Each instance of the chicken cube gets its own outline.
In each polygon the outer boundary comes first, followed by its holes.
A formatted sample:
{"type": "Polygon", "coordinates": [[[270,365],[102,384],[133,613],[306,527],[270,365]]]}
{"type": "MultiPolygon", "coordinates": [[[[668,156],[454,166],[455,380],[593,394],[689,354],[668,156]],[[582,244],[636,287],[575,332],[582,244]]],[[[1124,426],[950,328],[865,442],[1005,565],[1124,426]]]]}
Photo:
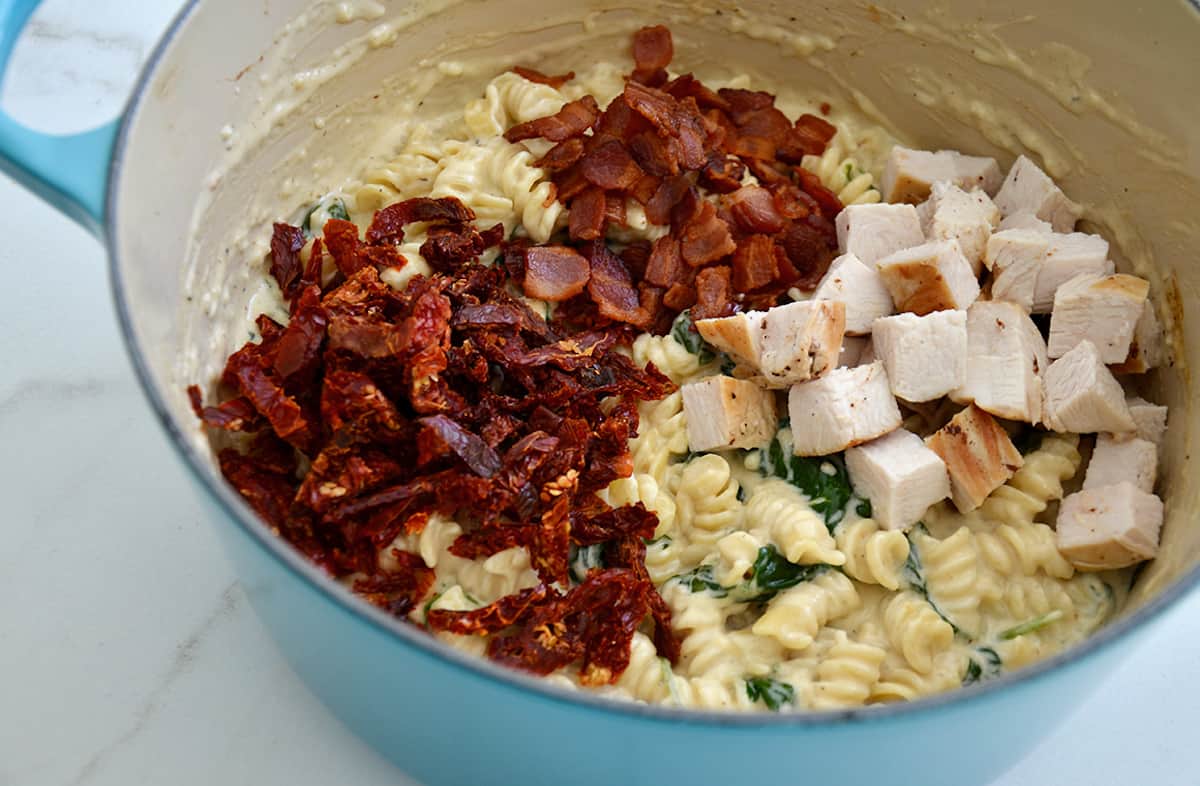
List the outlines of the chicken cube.
{"type": "Polygon", "coordinates": [[[906,402],[926,402],[940,397],[964,385],[967,357],[967,318],[965,310],[939,311],[923,316],[906,313],[878,319],[875,324],[872,341],[875,353],[885,367],[893,394],[906,402]]]}
{"type": "Polygon", "coordinates": [[[993,299],[1014,302],[1028,314],[1032,309],[1036,293],[1038,276],[1050,245],[1050,234],[1028,229],[1005,229],[991,235],[987,241],[983,262],[993,275],[991,295],[993,299]]]}
{"type": "Polygon", "coordinates": [[[1051,358],[1060,357],[1085,338],[1092,341],[1097,347],[1104,363],[1121,363],[1128,357],[1136,326],[1143,312],[1149,290],[1149,283],[1143,279],[1123,274],[1104,276],[1085,274],[1076,277],[1063,284],[1056,293],[1049,331],[1048,354],[1051,358]]]}
{"type": "Polygon", "coordinates": [[[1121,363],[1110,366],[1115,374],[1142,374],[1162,364],[1163,360],[1163,336],[1162,329],[1152,302],[1147,298],[1134,329],[1133,337],[1127,357],[1121,363]]]}
{"type": "Polygon", "coordinates": [[[995,160],[991,158],[964,155],[956,151],[943,150],[935,152],[894,146],[890,152],[881,183],[882,197],[887,202],[916,204],[926,200],[935,182],[949,182],[967,190],[978,188],[990,195],[995,194],[1002,181],[1000,170],[995,160]]]}
{"type": "Polygon", "coordinates": [[[991,492],[1009,480],[1023,464],[1023,458],[1004,429],[991,415],[973,404],[955,415],[948,424],[926,439],[926,443],[945,463],[949,474],[952,501],[960,512],[966,513],[977,509],[991,492]]]}
{"type": "Polygon", "coordinates": [[[1034,424],[1041,421],[1043,390],[1042,375],[1049,364],[1044,339],[1030,317],[1016,304],[1005,301],[976,301],[967,312],[967,345],[965,375],[963,385],[950,392],[950,397],[960,404],[972,403],[995,416],[1034,424]]]}
{"type": "Polygon", "coordinates": [[[731,448],[757,448],[769,442],[777,430],[774,394],[751,382],[718,375],[683,385],[681,391],[688,438],[689,449],[695,452],[731,448]]]}
{"type": "Polygon", "coordinates": [[[924,243],[924,236],[916,209],[911,205],[877,203],[847,206],[838,215],[835,222],[840,253],[852,253],[868,266],[874,266],[879,259],[896,251],[924,243]]]}
{"type": "Polygon", "coordinates": [[[1037,278],[1032,309],[1033,313],[1050,313],[1053,308],[1055,294],[1061,285],[1081,274],[1090,274],[1102,276],[1114,273],[1114,264],[1108,257],[1108,243],[1102,237],[1080,233],[1061,234],[1054,233],[1049,236],[1049,244],[1037,278]]]}
{"type": "Polygon", "coordinates": [[[1050,223],[1039,218],[1033,212],[1026,210],[1021,210],[1002,218],[998,226],[998,231],[1004,231],[1012,229],[1020,229],[1036,231],[1047,234],[1051,233],[1053,229],[1050,223]]]}
{"type": "Polygon", "coordinates": [[[764,310],[739,313],[728,317],[701,319],[694,323],[697,331],[706,342],[719,350],[728,354],[736,361],[757,367],[759,356],[763,321],[766,315],[764,310]]]}
{"type": "Polygon", "coordinates": [[[963,255],[956,240],[933,242],[895,252],[878,261],[878,269],[898,311],[905,311],[923,315],[940,310],[966,309],[978,296],[981,290],[970,264],[963,255]]]}
{"type": "Polygon", "coordinates": [[[1083,488],[1089,489],[1129,482],[1144,492],[1152,493],[1157,479],[1157,446],[1152,442],[1139,438],[1121,439],[1109,434],[1099,434],[1087,470],[1083,488]]]}
{"type": "Polygon", "coordinates": [[[1082,212],[1080,206],[1068,199],[1050,177],[1028,158],[1022,155],[1014,163],[994,199],[1004,217],[1023,210],[1034,213],[1037,217],[1050,223],[1056,232],[1071,232],[1082,212]]]}
{"type": "Polygon", "coordinates": [[[847,253],[835,259],[813,294],[814,299],[823,299],[845,303],[845,330],[847,334],[859,336],[869,334],[874,319],[894,313],[892,298],[879,273],[873,266],[869,267],[853,254],[847,253]]]}
{"type": "Polygon", "coordinates": [[[1161,498],[1138,489],[1133,483],[1124,483],[1082,490],[1065,498],[1060,505],[1056,526],[1056,543],[1061,554],[1079,570],[1092,571],[1123,568],[1154,557],[1157,552],[1164,511],[1161,498]]]}
{"type": "Polygon", "coordinates": [[[853,367],[861,364],[862,359],[870,344],[870,337],[845,336],[843,340],[837,363],[838,367],[853,367]]]}
{"type": "Polygon", "coordinates": [[[793,451],[797,456],[826,456],[879,437],[899,427],[901,416],[895,399],[891,393],[882,363],[876,362],[851,368],[838,368],[817,379],[795,385],[790,389],[788,406],[793,436],[793,451]]]}
{"type": "Polygon", "coordinates": [[[930,506],[950,495],[950,483],[944,461],[915,434],[901,428],[877,439],[847,450],[845,460],[850,479],[857,492],[870,500],[873,518],[881,528],[891,530],[908,530],[919,520],[930,506]]]}
{"type": "Polygon", "coordinates": [[[771,308],[764,312],[751,312],[720,318],[698,320],[695,325],[701,336],[708,342],[743,363],[766,387],[781,388],[817,376],[836,366],[844,332],[845,308],[843,303],[827,300],[796,301],[771,308]]]}
{"type": "Polygon", "coordinates": [[[1120,436],[1127,438],[1134,437],[1152,442],[1157,446],[1161,446],[1166,430],[1168,411],[1166,406],[1154,404],[1136,396],[1129,396],[1127,400],[1127,405],[1136,428],[1128,433],[1120,436]]]}
{"type": "Polygon", "coordinates": [[[974,275],[979,276],[988,239],[1000,220],[999,211],[986,193],[980,190],[968,192],[950,183],[934,183],[929,200],[918,209],[927,239],[931,241],[956,239],[964,256],[970,263],[974,275]]]}
{"type": "Polygon", "coordinates": [[[1098,350],[1092,342],[1085,339],[1049,366],[1044,377],[1044,423],[1053,431],[1067,433],[1088,433],[1101,432],[1122,433],[1135,430],[1136,426],[1129,411],[1121,385],[1103,363],[1098,350]]]}

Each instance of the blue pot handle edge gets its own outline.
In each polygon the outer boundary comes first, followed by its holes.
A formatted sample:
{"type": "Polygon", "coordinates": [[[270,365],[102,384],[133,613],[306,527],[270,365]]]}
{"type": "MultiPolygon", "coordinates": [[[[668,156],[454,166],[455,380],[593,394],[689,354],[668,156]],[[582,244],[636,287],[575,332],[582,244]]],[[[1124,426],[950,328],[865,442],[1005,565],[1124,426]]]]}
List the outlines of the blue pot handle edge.
{"type": "MultiPolygon", "coordinates": [[[[28,128],[0,110],[0,169],[26,188],[94,234],[102,234],[110,160],[118,125],[118,119],[86,132],[68,135],[47,134],[28,128]]],[[[0,79],[6,69],[16,42],[40,0],[0,0],[0,79]]]]}

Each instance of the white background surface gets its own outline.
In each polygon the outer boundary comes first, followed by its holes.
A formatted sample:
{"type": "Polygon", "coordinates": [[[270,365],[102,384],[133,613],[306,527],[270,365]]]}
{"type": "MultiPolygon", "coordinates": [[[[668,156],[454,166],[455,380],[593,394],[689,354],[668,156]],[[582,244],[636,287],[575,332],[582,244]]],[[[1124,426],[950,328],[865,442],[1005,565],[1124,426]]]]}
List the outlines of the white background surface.
{"type": "MultiPolygon", "coordinates": [[[[4,502],[0,529],[0,786],[200,785],[410,784],[403,775],[343,729],[289,672],[244,601],[181,467],[141,397],[116,332],[100,244],[6,179],[0,179],[0,215],[5,216],[0,266],[4,273],[0,331],[0,483],[4,502]]],[[[1137,651],[1061,729],[991,786],[1044,784],[1199,785],[1200,596],[1193,596],[1144,637],[1137,651]]],[[[175,10],[176,2],[55,0],[40,11],[17,54],[3,94],[6,109],[41,128],[80,129],[117,112],[138,65],[175,10]]]]}

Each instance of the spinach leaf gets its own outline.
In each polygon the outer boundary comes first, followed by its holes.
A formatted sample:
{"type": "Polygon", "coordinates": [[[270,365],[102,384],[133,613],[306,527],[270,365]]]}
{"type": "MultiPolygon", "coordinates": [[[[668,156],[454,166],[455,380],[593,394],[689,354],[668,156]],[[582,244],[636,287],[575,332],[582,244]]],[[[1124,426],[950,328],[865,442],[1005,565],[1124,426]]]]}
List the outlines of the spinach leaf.
{"type": "Polygon", "coordinates": [[[601,569],[605,567],[603,556],[604,544],[595,544],[581,547],[572,543],[569,554],[569,578],[576,583],[582,583],[590,571],[596,569],[601,569]]]}
{"type": "Polygon", "coordinates": [[[1001,632],[998,637],[1002,640],[1011,640],[1036,631],[1062,618],[1064,614],[1061,609],[1055,609],[1044,614],[1026,621],[1001,632]]]}
{"type": "Polygon", "coordinates": [[[671,334],[675,341],[681,345],[690,353],[698,356],[698,360],[701,366],[710,362],[717,356],[696,330],[690,316],[690,311],[684,310],[677,316],[672,325],[671,334]]]}
{"type": "Polygon", "coordinates": [[[1003,666],[1002,660],[997,652],[989,647],[979,647],[974,650],[970,657],[962,682],[964,686],[969,685],[998,676],[1002,670],[1003,666]]]}
{"type": "Polygon", "coordinates": [[[872,505],[870,500],[865,498],[860,499],[856,507],[856,514],[863,518],[868,518],[872,517],[873,513],[872,505]]]}
{"type": "MultiPolygon", "coordinates": [[[[909,536],[909,555],[901,571],[901,577],[902,583],[915,593],[921,596],[938,615],[951,626],[956,636],[971,638],[963,631],[941,610],[930,596],[919,553],[915,542],[909,536]]],[[[923,524],[919,523],[913,530],[928,533],[923,524]]]]}
{"type": "Polygon", "coordinates": [[[1042,442],[1047,432],[1031,427],[1029,427],[1018,432],[1012,439],[1013,444],[1021,455],[1027,455],[1040,448],[1042,442]]]}
{"type": "Polygon", "coordinates": [[[722,598],[728,596],[728,589],[724,587],[713,577],[711,565],[703,565],[687,573],[677,575],[670,580],[682,583],[693,593],[711,592],[717,597],[722,598]]]}
{"type": "MultiPolygon", "coordinates": [[[[349,220],[349,216],[345,206],[344,201],[340,198],[335,198],[329,205],[326,212],[329,218],[344,220],[349,220]]],[[[319,200],[311,206],[305,214],[301,223],[301,229],[305,235],[311,237],[313,233],[311,224],[314,213],[324,205],[324,200],[319,200]]]]}
{"type": "Polygon", "coordinates": [[[784,705],[795,704],[795,690],[791,684],[770,678],[760,677],[745,678],[746,692],[751,701],[763,702],[771,711],[778,711],[784,705]]]}
{"type": "Polygon", "coordinates": [[[786,450],[778,433],[764,452],[760,470],[764,475],[778,477],[788,481],[808,497],[810,506],[824,518],[827,528],[831,534],[844,517],[847,506],[854,493],[841,454],[815,458],[790,455],[790,449],[786,450]]]}
{"type": "Polygon", "coordinates": [[[748,602],[764,602],[769,600],[781,591],[793,587],[802,582],[810,580],[831,567],[825,564],[803,565],[789,562],[775,546],[770,544],[760,548],[750,575],[744,583],[733,589],[735,599],[748,602]]]}

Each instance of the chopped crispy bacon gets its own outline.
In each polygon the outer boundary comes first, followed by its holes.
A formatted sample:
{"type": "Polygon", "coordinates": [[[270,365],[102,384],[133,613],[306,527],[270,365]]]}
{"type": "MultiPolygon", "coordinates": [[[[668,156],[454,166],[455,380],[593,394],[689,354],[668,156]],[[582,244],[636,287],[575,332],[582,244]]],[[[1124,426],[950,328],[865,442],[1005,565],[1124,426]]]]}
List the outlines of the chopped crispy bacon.
{"type": "Polygon", "coordinates": [[[652,224],[665,225],[671,221],[672,210],[683,198],[691,188],[691,180],[685,175],[680,175],[673,178],[664,178],[646,205],[646,212],[647,218],[652,224]]]}
{"type": "Polygon", "coordinates": [[[402,201],[385,207],[376,212],[366,233],[365,240],[372,245],[388,242],[400,242],[404,237],[403,226],[416,222],[442,222],[461,223],[472,221],[476,218],[474,211],[454,196],[440,198],[419,197],[402,201]]]}
{"type": "Polygon", "coordinates": [[[373,604],[396,616],[404,616],[414,609],[432,586],[435,578],[435,572],[425,565],[420,556],[394,548],[392,557],[396,564],[395,572],[379,573],[355,580],[353,590],[373,604]]]}
{"type": "Polygon", "coordinates": [[[636,163],[647,173],[655,177],[673,176],[679,172],[678,151],[678,144],[672,145],[673,139],[663,137],[648,128],[636,134],[628,141],[629,149],[636,163]]]}
{"type": "Polygon", "coordinates": [[[819,210],[819,206],[813,198],[796,186],[789,184],[784,184],[773,188],[773,197],[776,210],[786,219],[802,219],[819,210]]]}
{"type": "Polygon", "coordinates": [[[608,190],[625,191],[630,190],[642,177],[643,173],[624,145],[616,140],[606,140],[584,155],[580,165],[582,174],[589,182],[602,189],[608,190]]]}
{"type": "Polygon", "coordinates": [[[697,302],[691,311],[692,318],[696,320],[730,315],[732,311],[731,273],[730,268],[723,266],[704,268],[697,275],[695,284],[697,293],[697,302]]]}
{"type": "Polygon", "coordinates": [[[799,165],[805,155],[822,155],[830,141],[836,133],[836,128],[822,118],[811,114],[803,114],[797,120],[784,141],[780,146],[778,154],[780,159],[788,163],[799,165]]]}
{"type": "Polygon", "coordinates": [[[770,234],[778,233],[785,227],[785,219],[777,210],[773,195],[763,187],[750,185],[742,187],[725,197],[724,202],[738,227],[744,232],[770,234]]]}
{"type": "Polygon", "coordinates": [[[282,223],[274,223],[270,245],[271,253],[270,274],[274,277],[285,297],[290,298],[295,294],[294,285],[303,271],[299,254],[305,243],[305,235],[301,228],[282,223]]]}
{"type": "Polygon", "coordinates": [[[801,168],[795,171],[800,180],[801,188],[817,202],[823,215],[830,220],[833,220],[843,207],[837,195],[822,184],[818,176],[801,168]]]}
{"type": "Polygon", "coordinates": [[[700,183],[710,190],[719,193],[729,193],[737,190],[740,186],[746,170],[746,166],[735,158],[719,153],[712,153],[700,173],[700,183]]]}
{"type": "Polygon", "coordinates": [[[681,239],[681,253],[684,260],[690,265],[697,267],[711,263],[732,253],[736,247],[727,224],[717,216],[715,207],[707,201],[701,203],[698,215],[686,226],[681,239]]]}
{"type": "Polygon", "coordinates": [[[638,293],[622,260],[611,252],[602,242],[596,241],[589,246],[587,254],[592,273],[587,288],[591,299],[595,302],[603,316],[613,320],[637,325],[645,322],[648,316],[640,307],[638,293]]]}
{"type": "Polygon", "coordinates": [[[672,34],[666,26],[641,27],[633,36],[633,53],[636,72],[648,74],[667,68],[673,57],[674,52],[672,34]]]}
{"type": "Polygon", "coordinates": [[[682,283],[675,283],[669,287],[663,296],[663,304],[672,311],[677,312],[685,310],[695,304],[697,295],[695,287],[690,284],[682,283]]]}
{"type": "Polygon", "coordinates": [[[569,234],[571,239],[579,241],[594,241],[603,235],[607,218],[607,197],[602,189],[590,186],[573,200],[569,217],[569,234]]]}
{"type": "Polygon", "coordinates": [[[686,73],[676,78],[664,87],[664,91],[678,99],[689,97],[694,98],[699,106],[705,109],[715,108],[727,113],[731,108],[729,103],[716,92],[707,87],[690,73],[686,73]]]}
{"type": "Polygon", "coordinates": [[[581,293],[590,279],[590,268],[587,259],[573,249],[563,246],[543,246],[526,249],[524,263],[524,291],[527,296],[553,302],[560,302],[581,293]]]}
{"type": "Polygon", "coordinates": [[[779,274],[778,265],[775,256],[773,239],[765,235],[751,235],[739,244],[732,261],[732,286],[740,292],[747,292],[765,287],[773,282],[779,274]]]}
{"type": "Polygon", "coordinates": [[[428,612],[426,619],[430,628],[462,635],[486,635],[496,633],[524,621],[551,596],[552,591],[544,583],[504,597],[487,606],[470,611],[454,611],[442,609],[433,609],[428,612]]]}
{"type": "Polygon", "coordinates": [[[797,278],[794,285],[806,291],[812,291],[828,269],[836,250],[836,238],[831,245],[829,234],[815,227],[807,221],[795,221],[779,237],[779,244],[797,273],[797,278]]]}
{"type": "Polygon", "coordinates": [[[685,278],[685,266],[681,255],[679,241],[675,238],[668,235],[655,241],[645,271],[644,280],[656,286],[663,287],[669,287],[685,278]]]}
{"type": "Polygon", "coordinates": [[[556,144],[540,159],[534,162],[534,166],[542,168],[551,173],[563,171],[577,163],[583,156],[585,149],[583,138],[573,137],[556,144]]]}
{"type": "Polygon", "coordinates": [[[518,75],[527,80],[533,82],[547,85],[556,89],[560,88],[567,82],[575,78],[575,72],[571,71],[561,75],[547,75],[535,69],[519,66],[515,66],[511,70],[518,75]]]}
{"type": "Polygon", "coordinates": [[[555,114],[548,117],[540,118],[516,125],[505,132],[504,137],[508,142],[516,142],[534,138],[543,138],[556,143],[579,135],[591,128],[599,116],[600,110],[594,98],[589,95],[566,104],[555,114]]]}
{"type": "Polygon", "coordinates": [[[720,88],[717,94],[726,101],[729,107],[728,111],[735,122],[740,122],[742,116],[769,108],[774,106],[774,97],[766,92],[734,88],[720,88]]]}
{"type": "Polygon", "coordinates": [[[626,203],[625,197],[618,193],[606,193],[605,210],[605,219],[608,224],[623,227],[628,226],[627,218],[626,203]]]}

